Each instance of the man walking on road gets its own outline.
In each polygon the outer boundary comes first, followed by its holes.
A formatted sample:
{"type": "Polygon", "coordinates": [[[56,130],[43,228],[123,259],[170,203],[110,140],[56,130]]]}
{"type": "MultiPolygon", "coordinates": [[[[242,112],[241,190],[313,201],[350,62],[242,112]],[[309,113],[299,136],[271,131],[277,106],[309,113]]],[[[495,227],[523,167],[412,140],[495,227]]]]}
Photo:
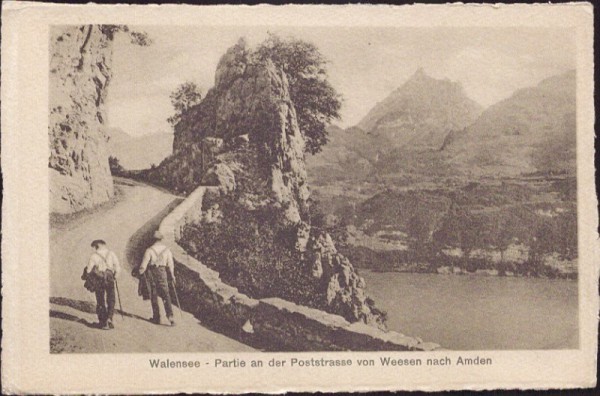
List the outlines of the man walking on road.
{"type": "Polygon", "coordinates": [[[155,242],[146,250],[141,264],[138,270],[141,281],[146,283],[150,296],[153,314],[151,321],[156,324],[161,324],[160,313],[158,302],[158,295],[162,298],[167,317],[171,325],[175,325],[172,305],[169,288],[169,283],[168,276],[170,276],[175,287],[174,264],[172,253],[168,247],[162,243],[163,236],[158,230],[154,234],[155,242]]]}
{"type": "Polygon", "coordinates": [[[113,329],[113,316],[115,304],[115,282],[121,270],[119,261],[115,253],[108,249],[104,240],[94,240],[91,244],[92,249],[94,250],[85,269],[83,277],[86,281],[86,287],[91,291],[95,292],[97,305],[96,310],[99,321],[99,327],[106,330],[113,329]]]}

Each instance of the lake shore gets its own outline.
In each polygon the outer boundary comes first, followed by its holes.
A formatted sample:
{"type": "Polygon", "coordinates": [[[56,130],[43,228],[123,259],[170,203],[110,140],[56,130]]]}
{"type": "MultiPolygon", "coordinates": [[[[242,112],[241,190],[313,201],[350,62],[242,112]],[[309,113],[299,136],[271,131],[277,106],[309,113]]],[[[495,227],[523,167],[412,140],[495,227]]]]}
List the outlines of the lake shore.
{"type": "Polygon", "coordinates": [[[406,268],[381,269],[356,266],[360,270],[365,270],[377,273],[402,273],[425,274],[450,275],[469,276],[492,277],[536,278],[547,279],[577,280],[578,276],[578,272],[560,272],[550,276],[543,274],[539,274],[535,275],[518,273],[510,271],[506,271],[502,272],[497,269],[479,269],[472,271],[459,267],[443,266],[435,268],[416,268],[413,266],[406,268]]]}
{"type": "Polygon", "coordinates": [[[426,257],[416,258],[414,252],[372,249],[361,246],[347,246],[340,250],[351,260],[355,267],[382,273],[416,273],[473,276],[514,277],[576,280],[578,276],[577,258],[569,260],[557,260],[550,256],[535,262],[530,260],[510,261],[500,261],[482,257],[471,257],[467,259],[459,256],[439,255],[430,258],[426,257]]]}

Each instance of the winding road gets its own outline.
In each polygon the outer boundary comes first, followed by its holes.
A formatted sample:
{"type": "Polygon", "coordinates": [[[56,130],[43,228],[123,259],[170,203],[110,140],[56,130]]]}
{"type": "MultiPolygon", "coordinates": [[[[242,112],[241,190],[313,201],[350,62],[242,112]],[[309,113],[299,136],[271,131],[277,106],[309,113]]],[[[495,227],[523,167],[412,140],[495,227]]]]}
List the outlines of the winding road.
{"type": "Polygon", "coordinates": [[[104,206],[51,226],[50,233],[50,352],[73,352],[112,353],[151,352],[252,351],[251,347],[203,327],[200,321],[190,313],[183,312],[181,316],[175,306],[176,327],[167,326],[163,315],[164,325],[156,325],[147,320],[151,315],[150,302],[142,300],[137,293],[138,280],[130,275],[132,268],[138,264],[144,251],[161,220],[180,202],[181,198],[147,185],[126,180],[116,180],[116,185],[121,194],[114,204],[104,206]],[[94,295],[86,290],[80,277],[89,257],[92,252],[90,244],[93,239],[104,239],[120,259],[123,270],[118,282],[123,308],[123,319],[117,301],[114,319],[115,329],[110,331],[97,329],[93,324],[97,321],[94,295]]]}

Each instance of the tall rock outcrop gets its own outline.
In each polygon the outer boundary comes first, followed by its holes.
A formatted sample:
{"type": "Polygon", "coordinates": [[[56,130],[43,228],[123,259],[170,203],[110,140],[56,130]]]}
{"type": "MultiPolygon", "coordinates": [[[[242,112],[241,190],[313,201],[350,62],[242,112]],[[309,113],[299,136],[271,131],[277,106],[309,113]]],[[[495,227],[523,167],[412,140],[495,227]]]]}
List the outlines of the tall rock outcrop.
{"type": "Polygon", "coordinates": [[[108,137],[104,131],[106,116],[104,104],[111,76],[110,67],[112,53],[110,44],[111,36],[102,25],[88,25],[84,26],[62,26],[53,28],[50,35],[49,116],[49,136],[50,208],[51,212],[66,213],[74,212],[106,201],[114,195],[113,184],[108,162],[107,143],[108,137]]]}
{"type": "Polygon", "coordinates": [[[261,188],[256,187],[262,195],[271,197],[278,205],[285,206],[288,218],[292,222],[301,221],[301,212],[306,210],[306,203],[309,196],[304,159],[304,140],[298,128],[295,111],[289,95],[287,77],[270,62],[255,62],[245,44],[241,42],[227,51],[218,64],[215,79],[215,85],[207,94],[203,101],[183,115],[180,123],[176,126],[173,147],[173,155],[162,162],[158,169],[149,171],[149,178],[173,187],[177,191],[189,192],[201,183],[214,163],[225,162],[234,163],[233,168],[244,169],[250,179],[260,180],[261,188]],[[244,148],[247,141],[253,147],[250,153],[244,148]]]}
{"type": "Polygon", "coordinates": [[[348,260],[338,253],[329,235],[310,226],[309,194],[304,156],[304,138],[298,126],[295,109],[290,97],[286,75],[269,60],[258,60],[242,40],[223,55],[217,67],[214,86],[201,103],[185,113],[175,131],[173,155],[147,174],[149,178],[187,193],[200,184],[220,186],[221,194],[205,197],[202,223],[187,229],[180,243],[205,264],[217,269],[225,281],[256,297],[274,296],[342,315],[353,322],[358,320],[383,326],[383,316],[364,293],[365,285],[348,260]]]}

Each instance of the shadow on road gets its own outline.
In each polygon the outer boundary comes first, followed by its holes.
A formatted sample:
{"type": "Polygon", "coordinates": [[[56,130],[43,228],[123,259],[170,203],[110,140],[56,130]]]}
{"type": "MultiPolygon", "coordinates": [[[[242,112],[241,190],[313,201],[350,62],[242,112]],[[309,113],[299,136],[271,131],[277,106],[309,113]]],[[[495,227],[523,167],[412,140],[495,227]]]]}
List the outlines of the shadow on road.
{"type": "Polygon", "coordinates": [[[50,317],[52,318],[56,318],[71,321],[78,323],[80,323],[90,328],[98,328],[97,324],[92,322],[90,322],[85,319],[69,314],[63,312],[50,309],[50,317]]]}
{"type": "Polygon", "coordinates": [[[86,313],[95,314],[96,312],[95,307],[95,303],[88,301],[84,301],[71,299],[63,297],[50,297],[50,303],[58,305],[67,306],[86,313]]]}
{"type": "MultiPolygon", "coordinates": [[[[50,297],[50,304],[65,306],[90,314],[96,314],[95,303],[61,297],[50,297]]],[[[50,317],[60,318],[61,319],[70,320],[82,323],[81,321],[87,322],[85,319],[77,318],[75,316],[51,309],[50,312],[50,317]],[[69,318],[76,318],[72,319],[69,318]]],[[[149,318],[146,318],[117,309],[115,309],[115,315],[122,315],[127,317],[150,322],[149,318]]]]}

